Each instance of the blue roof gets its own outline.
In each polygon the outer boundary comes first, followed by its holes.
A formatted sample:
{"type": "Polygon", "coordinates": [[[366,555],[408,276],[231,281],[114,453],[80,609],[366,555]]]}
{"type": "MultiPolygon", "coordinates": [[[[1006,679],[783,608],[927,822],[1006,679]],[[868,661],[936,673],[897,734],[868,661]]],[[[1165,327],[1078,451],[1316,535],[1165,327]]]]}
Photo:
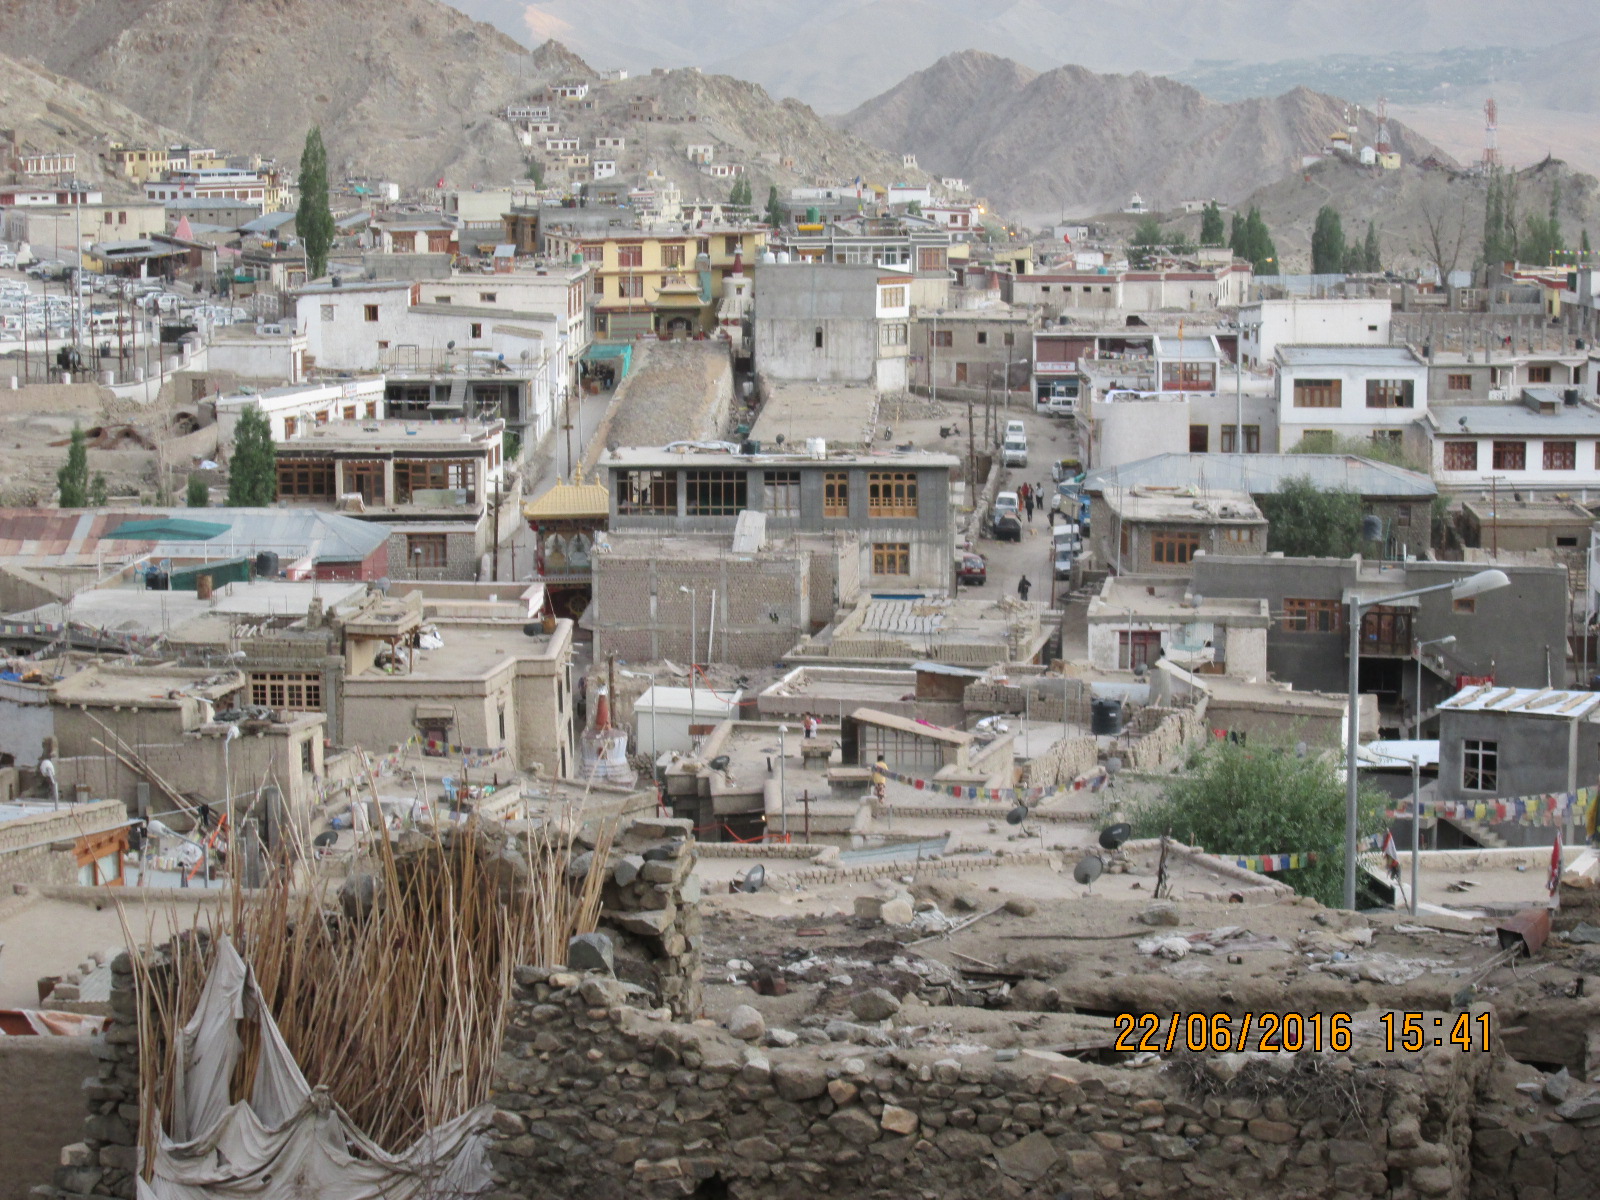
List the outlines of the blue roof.
{"type": "Polygon", "coordinates": [[[285,211],[265,214],[246,223],[239,227],[242,232],[263,233],[276,231],[294,220],[297,214],[291,211],[285,211]]]}
{"type": "MultiPolygon", "coordinates": [[[[362,562],[387,541],[391,532],[388,526],[326,510],[291,507],[287,508],[176,508],[168,510],[169,516],[191,522],[203,517],[205,523],[223,526],[225,531],[194,542],[196,553],[215,553],[224,546],[239,554],[273,551],[284,558],[308,556],[317,562],[362,562]]],[[[177,554],[189,538],[162,538],[158,544],[162,553],[177,554]]]]}

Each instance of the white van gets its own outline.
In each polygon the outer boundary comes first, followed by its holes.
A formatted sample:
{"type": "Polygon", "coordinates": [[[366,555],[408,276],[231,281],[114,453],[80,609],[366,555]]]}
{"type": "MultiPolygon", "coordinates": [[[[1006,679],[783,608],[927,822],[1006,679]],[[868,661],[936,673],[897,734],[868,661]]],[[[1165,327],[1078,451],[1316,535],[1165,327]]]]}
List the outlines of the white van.
{"type": "Polygon", "coordinates": [[[1005,430],[1004,440],[1021,439],[1025,441],[1027,434],[1024,422],[1020,420],[1008,420],[1005,430]]]}
{"type": "Polygon", "coordinates": [[[1026,467],[1028,463],[1027,442],[1024,436],[1008,434],[1002,446],[1002,464],[1006,467],[1026,467]]]}

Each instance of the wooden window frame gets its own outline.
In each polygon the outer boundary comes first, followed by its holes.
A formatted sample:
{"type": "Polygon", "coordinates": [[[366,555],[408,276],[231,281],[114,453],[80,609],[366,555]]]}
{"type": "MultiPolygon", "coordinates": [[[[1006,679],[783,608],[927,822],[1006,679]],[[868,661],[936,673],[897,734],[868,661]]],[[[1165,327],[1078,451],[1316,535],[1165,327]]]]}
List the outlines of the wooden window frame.
{"type": "Polygon", "coordinates": [[[1366,398],[1366,407],[1370,409],[1410,409],[1415,407],[1415,394],[1413,381],[1406,379],[1367,379],[1365,388],[1366,398]]]}
{"type": "Polygon", "coordinates": [[[685,514],[689,516],[736,516],[748,507],[748,473],[744,471],[716,469],[684,471],[685,514]]]}
{"type": "Polygon", "coordinates": [[[1494,440],[1492,447],[1492,468],[1497,471],[1519,471],[1526,470],[1526,454],[1527,444],[1525,440],[1508,440],[1494,440]]]}
{"type": "Polygon", "coordinates": [[[900,472],[868,472],[868,517],[915,518],[919,515],[918,476],[916,472],[904,471],[900,472]]]}
{"type": "Polygon", "coordinates": [[[824,476],[823,491],[823,517],[846,518],[850,515],[849,507],[850,477],[848,472],[826,472],[824,476]]]}
{"type": "Polygon", "coordinates": [[[1325,598],[1285,598],[1280,627],[1281,631],[1293,633],[1339,633],[1345,628],[1345,616],[1344,607],[1339,601],[1325,598]]]}
{"type": "Polygon", "coordinates": [[[872,572],[874,576],[908,577],[910,573],[910,543],[897,542],[893,543],[872,543],[872,572]]]}
{"type": "Polygon", "coordinates": [[[1293,382],[1293,408],[1342,409],[1342,381],[1338,379],[1306,379],[1296,378],[1293,382]]]}
{"type": "Polygon", "coordinates": [[[1472,391],[1472,376],[1468,373],[1458,373],[1456,374],[1447,374],[1446,381],[1446,390],[1454,392],[1472,391]]]}
{"type": "Polygon", "coordinates": [[[1577,444],[1575,440],[1547,440],[1542,443],[1542,459],[1543,469],[1547,471],[1565,471],[1576,470],[1577,444]]]}
{"type": "Polygon", "coordinates": [[[663,516],[676,516],[678,512],[678,471],[634,470],[620,473],[617,479],[617,510],[619,514],[663,516]]]}
{"type": "Polygon", "coordinates": [[[1150,534],[1150,553],[1152,562],[1163,565],[1189,565],[1201,547],[1202,538],[1199,529],[1155,529],[1150,534]]]}
{"type": "Polygon", "coordinates": [[[769,517],[788,518],[798,518],[801,514],[801,473],[797,470],[768,470],[763,472],[762,484],[763,490],[763,510],[769,517]]]}
{"type": "Polygon", "coordinates": [[[1494,793],[1498,791],[1498,740],[1463,738],[1462,743],[1461,770],[1461,786],[1463,791],[1494,793]]]}
{"type": "Polygon", "coordinates": [[[1479,460],[1479,443],[1475,440],[1448,440],[1443,443],[1442,469],[1446,471],[1477,471],[1479,460]]]}

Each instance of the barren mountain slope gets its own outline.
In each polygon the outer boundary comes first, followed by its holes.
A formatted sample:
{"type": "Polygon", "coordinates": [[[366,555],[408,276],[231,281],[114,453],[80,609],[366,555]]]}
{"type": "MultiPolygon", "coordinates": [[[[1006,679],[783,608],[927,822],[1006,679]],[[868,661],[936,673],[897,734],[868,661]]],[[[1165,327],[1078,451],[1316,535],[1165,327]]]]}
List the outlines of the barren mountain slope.
{"type": "Polygon", "coordinates": [[[0,108],[6,127],[14,130],[19,143],[45,151],[69,150],[77,153],[77,177],[104,183],[104,165],[100,157],[113,141],[173,143],[182,139],[180,134],[143,117],[89,88],[0,54],[0,108]]]}
{"type": "MultiPolygon", "coordinates": [[[[1136,191],[1153,207],[1173,206],[1186,198],[1236,200],[1294,170],[1302,154],[1318,150],[1345,121],[1343,102],[1300,88],[1275,98],[1220,104],[1179,83],[1146,75],[1100,75],[1078,67],[1064,67],[1037,75],[1007,59],[970,51],[950,55],[839,119],[842,127],[892,152],[910,151],[931,174],[960,176],[1004,212],[1034,221],[1119,207],[1136,191]]],[[[1441,152],[1409,130],[1391,121],[1392,141],[1409,160],[1441,152]]],[[[1361,134],[1370,141],[1376,124],[1363,112],[1361,134]]]]}
{"type": "Polygon", "coordinates": [[[0,37],[17,53],[121,101],[146,116],[233,150],[257,150],[294,162],[310,125],[321,124],[333,164],[416,182],[444,175],[469,178],[519,176],[521,156],[509,128],[492,114],[536,82],[582,70],[581,61],[559,54],[534,55],[501,33],[433,0],[350,0],[336,5],[309,0],[0,0],[0,37]]]}

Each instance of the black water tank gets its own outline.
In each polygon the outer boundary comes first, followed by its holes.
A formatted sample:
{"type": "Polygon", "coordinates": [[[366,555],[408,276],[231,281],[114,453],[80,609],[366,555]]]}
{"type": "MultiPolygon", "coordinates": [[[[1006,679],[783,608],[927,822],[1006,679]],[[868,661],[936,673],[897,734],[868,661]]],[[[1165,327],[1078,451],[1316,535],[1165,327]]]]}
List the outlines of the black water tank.
{"type": "Polygon", "coordinates": [[[278,573],[279,561],[278,556],[275,552],[263,551],[257,554],[255,560],[255,573],[258,578],[275,578],[278,573]]]}
{"type": "Polygon", "coordinates": [[[145,579],[146,590],[161,591],[170,590],[170,577],[167,572],[157,571],[146,572],[145,579]]]}
{"type": "Polygon", "coordinates": [[[1122,731],[1123,717],[1122,700],[1114,698],[1092,698],[1091,703],[1091,732],[1095,735],[1117,735],[1122,731]]]}

